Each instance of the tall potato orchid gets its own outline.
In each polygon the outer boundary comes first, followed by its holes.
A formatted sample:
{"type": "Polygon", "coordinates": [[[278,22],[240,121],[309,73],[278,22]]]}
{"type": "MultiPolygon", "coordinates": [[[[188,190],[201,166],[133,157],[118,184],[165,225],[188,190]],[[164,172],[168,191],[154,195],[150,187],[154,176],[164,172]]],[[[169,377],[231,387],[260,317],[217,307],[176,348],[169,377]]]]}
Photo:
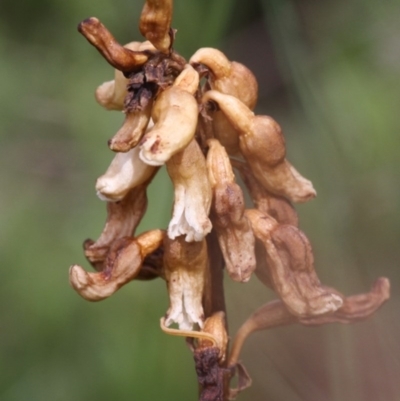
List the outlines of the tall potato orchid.
{"type": "Polygon", "coordinates": [[[257,101],[257,80],[247,67],[229,59],[218,49],[201,48],[187,61],[173,49],[175,32],[171,27],[173,0],[147,0],[140,17],[140,32],[146,40],[121,46],[97,18],[85,19],[78,29],[115,70],[114,79],[99,86],[96,92],[97,103],[109,110],[123,110],[126,120],[108,144],[114,156],[107,171],[97,179],[96,188],[98,197],[107,203],[107,221],[98,241],[87,240],[84,244],[84,254],[96,271],[88,272],[78,265],[70,267],[70,284],[84,298],[93,302],[105,299],[132,280],[161,278],[166,281],[170,304],[160,322],[161,328],[167,334],[186,337],[193,356],[200,389],[200,401],[224,401],[233,398],[252,382],[239,357],[244,341],[255,331],[289,324],[318,325],[334,322],[349,323],[368,318],[389,298],[389,280],[380,277],[367,293],[348,297],[320,282],[315,269],[312,247],[306,236],[298,227],[298,218],[292,202],[307,202],[317,195],[312,183],[298,172],[287,159],[285,141],[280,125],[269,116],[255,115],[253,111],[257,101]],[[277,299],[259,308],[241,326],[229,347],[223,284],[223,268],[232,280],[245,284],[254,276],[276,293],[277,299]],[[136,233],[136,229],[145,213],[147,205],[146,189],[164,163],[174,187],[174,206],[168,228],[136,233]],[[244,203],[246,189],[253,203],[250,207],[244,203]],[[238,185],[235,174],[241,176],[245,189],[238,185]],[[231,379],[236,376],[237,386],[231,386],[231,379]]]}

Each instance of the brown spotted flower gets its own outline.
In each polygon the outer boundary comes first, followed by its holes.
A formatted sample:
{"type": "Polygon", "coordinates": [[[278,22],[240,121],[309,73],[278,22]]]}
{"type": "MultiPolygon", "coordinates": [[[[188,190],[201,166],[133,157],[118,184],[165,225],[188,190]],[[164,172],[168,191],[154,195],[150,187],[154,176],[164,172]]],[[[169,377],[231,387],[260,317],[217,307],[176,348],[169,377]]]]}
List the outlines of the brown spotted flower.
{"type": "Polygon", "coordinates": [[[174,50],[175,31],[171,27],[173,0],[146,0],[140,18],[139,29],[145,40],[121,46],[97,18],[85,19],[78,29],[114,69],[114,79],[98,86],[95,98],[105,109],[123,111],[126,120],[107,144],[114,155],[107,171],[96,181],[96,194],[107,204],[107,220],[99,239],[84,241],[84,254],[96,272],[88,272],[78,265],[70,267],[70,284],[84,298],[93,302],[105,299],[134,279],[148,280],[158,278],[165,280],[169,298],[165,316],[161,318],[161,328],[165,333],[185,337],[193,354],[199,383],[201,401],[231,400],[252,382],[238,358],[244,342],[252,332],[289,324],[318,325],[334,322],[348,323],[367,318],[389,298],[389,281],[379,278],[368,293],[347,297],[319,281],[314,263],[312,247],[305,233],[300,230],[293,203],[309,201],[317,195],[312,183],[300,174],[287,158],[285,140],[279,124],[271,117],[253,113],[258,94],[257,80],[247,67],[229,59],[218,49],[201,48],[187,61],[174,50]],[[240,328],[229,347],[223,284],[223,268],[232,280],[245,284],[253,275],[276,294],[277,299],[256,310],[240,328]],[[164,163],[174,188],[174,204],[168,227],[141,233],[135,232],[147,208],[147,187],[164,163]],[[245,186],[240,187],[236,181],[235,172],[241,176],[245,186]],[[245,203],[245,191],[254,203],[250,206],[245,203]],[[230,381],[236,375],[236,388],[230,388],[230,381]]]}

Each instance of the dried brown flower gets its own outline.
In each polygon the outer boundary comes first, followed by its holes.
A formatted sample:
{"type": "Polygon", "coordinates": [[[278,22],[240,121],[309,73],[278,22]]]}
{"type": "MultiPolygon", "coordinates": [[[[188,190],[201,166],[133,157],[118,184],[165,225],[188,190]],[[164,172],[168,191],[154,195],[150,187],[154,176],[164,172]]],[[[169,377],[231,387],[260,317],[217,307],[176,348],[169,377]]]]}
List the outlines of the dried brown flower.
{"type": "Polygon", "coordinates": [[[213,198],[211,218],[213,226],[216,231],[220,247],[223,254],[227,270],[231,278],[236,281],[245,282],[249,280],[256,266],[255,251],[255,238],[250,224],[245,214],[245,203],[242,190],[235,182],[233,173],[229,158],[223,146],[216,139],[208,140],[209,148],[207,156],[207,162],[208,172],[213,192],[213,198]]]}
{"type": "Polygon", "coordinates": [[[103,270],[103,263],[107,255],[112,244],[120,238],[133,235],[145,212],[147,207],[147,201],[146,190],[148,182],[133,188],[120,202],[107,202],[107,220],[102,233],[97,241],[93,241],[89,239],[84,242],[84,249],[85,255],[91,264],[99,271],[103,270]]]}
{"type": "Polygon", "coordinates": [[[73,265],[70,269],[70,282],[73,288],[84,298],[90,301],[98,301],[107,298],[124,285],[135,278],[139,273],[145,257],[160,247],[164,236],[162,230],[155,230],[141,234],[137,238],[123,237],[114,241],[107,254],[103,270],[96,273],[88,273],[80,265],[73,265]]]}

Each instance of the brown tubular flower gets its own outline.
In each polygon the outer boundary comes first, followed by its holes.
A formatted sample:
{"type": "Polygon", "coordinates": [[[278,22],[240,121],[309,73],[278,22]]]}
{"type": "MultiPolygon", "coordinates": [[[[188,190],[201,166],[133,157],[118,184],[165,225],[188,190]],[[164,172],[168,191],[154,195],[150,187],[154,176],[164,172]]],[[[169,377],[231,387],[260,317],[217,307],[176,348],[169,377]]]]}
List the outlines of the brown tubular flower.
{"type": "Polygon", "coordinates": [[[249,280],[252,273],[255,269],[256,263],[254,251],[255,241],[254,235],[247,217],[244,215],[245,205],[242,189],[235,182],[233,173],[229,158],[224,148],[216,139],[208,141],[209,149],[207,156],[207,161],[208,173],[213,193],[213,197],[211,219],[217,234],[220,247],[223,254],[227,270],[231,278],[236,281],[245,282],[249,280]]]}
{"type": "Polygon", "coordinates": [[[202,241],[205,236],[211,231],[212,226],[208,216],[210,210],[212,194],[209,180],[207,174],[206,161],[197,142],[193,139],[190,144],[183,150],[172,157],[166,164],[168,173],[174,186],[174,201],[173,214],[168,229],[168,236],[173,239],[181,235],[185,235],[188,242],[195,241],[202,241]]]}
{"type": "Polygon", "coordinates": [[[298,317],[307,317],[335,311],[343,305],[342,297],[322,286],[316,274],[311,246],[306,236],[294,226],[286,225],[280,225],[272,218],[257,210],[247,210],[246,214],[250,221],[255,235],[264,245],[266,253],[266,265],[273,288],[285,304],[289,311],[298,317]]]}
{"type": "Polygon", "coordinates": [[[358,322],[366,319],[378,310],[390,297],[390,284],[388,279],[382,277],[377,279],[368,293],[355,295],[347,297],[341,296],[343,299],[343,304],[339,309],[332,313],[309,317],[304,319],[293,315],[281,300],[276,300],[268,303],[262,306],[253,313],[242,325],[238,331],[234,339],[229,358],[228,366],[233,366],[237,363],[243,345],[250,334],[256,331],[269,329],[275,327],[298,323],[309,326],[316,326],[331,323],[341,323],[345,324],[358,322]]]}
{"type": "Polygon", "coordinates": [[[147,207],[147,201],[146,190],[149,181],[134,188],[119,202],[107,202],[107,219],[102,233],[96,242],[89,239],[84,242],[84,252],[86,257],[93,266],[100,271],[104,269],[103,264],[111,246],[114,242],[120,238],[133,235],[145,212],[147,207]]]}
{"type": "Polygon", "coordinates": [[[135,278],[139,273],[145,257],[161,246],[164,234],[162,230],[154,230],[142,234],[136,238],[124,237],[114,241],[107,255],[104,268],[101,272],[95,273],[88,273],[80,265],[73,265],[70,269],[70,282],[73,288],[85,299],[91,301],[100,301],[110,296],[124,285],[135,278]]]}
{"type": "Polygon", "coordinates": [[[70,267],[70,284],[81,296],[91,302],[105,299],[131,280],[151,280],[158,277],[166,280],[170,305],[160,324],[164,333],[187,338],[187,343],[193,353],[200,390],[199,401],[224,401],[233,399],[252,382],[245,368],[238,360],[244,342],[252,332],[295,323],[310,326],[336,322],[349,323],[364,319],[376,311],[389,297],[389,281],[383,277],[377,280],[369,293],[346,297],[336,290],[321,284],[315,272],[311,245],[305,235],[298,227],[298,216],[291,202],[305,202],[316,196],[311,182],[300,175],[286,159],[286,145],[280,126],[271,117],[254,115],[258,92],[257,80],[247,67],[229,59],[218,49],[201,48],[187,61],[174,50],[175,31],[171,27],[173,0],[145,0],[140,19],[140,31],[147,41],[120,45],[98,19],[90,18],[79,24],[79,30],[115,69],[114,80],[101,84],[96,91],[96,101],[106,109],[124,111],[125,122],[109,142],[110,149],[116,153],[108,169],[96,182],[97,196],[107,202],[107,221],[97,241],[87,240],[83,243],[85,256],[97,272],[86,272],[79,264],[70,267]],[[255,311],[240,328],[229,353],[224,288],[224,266],[232,280],[246,283],[254,271],[258,279],[277,294],[278,298],[255,311]],[[174,206],[167,232],[157,229],[137,235],[136,230],[146,210],[147,204],[146,189],[163,163],[174,186],[174,206]],[[238,170],[256,209],[246,209],[244,190],[236,183],[233,168],[238,170]],[[230,380],[235,377],[236,387],[230,389],[230,380]]]}
{"type": "Polygon", "coordinates": [[[203,327],[204,317],[202,302],[205,276],[208,263],[207,251],[207,247],[205,239],[198,242],[186,242],[183,235],[171,240],[167,235],[164,239],[164,261],[165,277],[167,282],[170,301],[170,307],[167,312],[165,321],[166,327],[176,322],[182,330],[191,330],[196,323],[199,327],[203,327]]]}
{"type": "Polygon", "coordinates": [[[138,144],[144,133],[149,123],[151,114],[152,104],[151,99],[143,108],[142,110],[127,111],[124,123],[120,129],[108,143],[111,150],[118,152],[127,152],[138,144]]]}
{"type": "Polygon", "coordinates": [[[285,158],[286,154],[285,143],[284,138],[279,125],[271,118],[267,116],[255,116],[253,112],[238,99],[232,96],[226,95],[214,90],[205,93],[203,97],[203,102],[213,101],[216,102],[229,121],[239,134],[239,143],[241,152],[245,158],[257,180],[268,190],[277,195],[283,196],[294,202],[305,202],[315,197],[316,193],[310,181],[302,177],[285,158]]]}
{"type": "Polygon", "coordinates": [[[140,23],[139,28],[142,35],[146,38],[160,51],[168,54],[172,46],[172,40],[170,27],[172,18],[173,4],[172,0],[146,0],[140,19],[140,23]]]}

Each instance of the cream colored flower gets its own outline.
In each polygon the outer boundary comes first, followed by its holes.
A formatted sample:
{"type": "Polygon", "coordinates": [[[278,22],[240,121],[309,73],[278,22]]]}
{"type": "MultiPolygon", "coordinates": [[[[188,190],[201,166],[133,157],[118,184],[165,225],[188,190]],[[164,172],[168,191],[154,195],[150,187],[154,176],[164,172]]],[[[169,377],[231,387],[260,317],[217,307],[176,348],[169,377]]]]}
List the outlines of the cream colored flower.
{"type": "Polygon", "coordinates": [[[196,130],[198,118],[198,105],[193,95],[198,86],[199,80],[198,73],[191,67],[183,70],[183,77],[179,77],[174,85],[168,88],[159,95],[155,101],[152,111],[152,118],[154,122],[154,127],[145,134],[141,142],[140,158],[147,164],[156,166],[161,165],[168,161],[171,157],[186,147],[193,138],[196,130]]]}
{"type": "Polygon", "coordinates": [[[187,242],[196,241],[201,241],[211,230],[212,226],[208,216],[210,210],[212,194],[207,172],[205,159],[196,141],[192,140],[190,144],[182,151],[172,157],[167,163],[167,170],[174,186],[174,204],[172,218],[169,224],[168,231],[168,236],[173,239],[184,234],[187,242]]]}
{"type": "Polygon", "coordinates": [[[125,153],[120,152],[116,154],[105,174],[101,176],[97,179],[96,186],[97,195],[101,200],[110,201],[118,201],[124,198],[131,189],[142,184],[155,174],[157,168],[144,163],[139,157],[140,148],[136,147],[125,153]]]}
{"type": "Polygon", "coordinates": [[[164,240],[164,267],[170,301],[170,306],[167,312],[165,323],[168,326],[174,323],[178,324],[179,328],[183,330],[192,330],[195,324],[203,328],[204,316],[202,302],[208,258],[207,257],[207,248],[205,240],[197,242],[186,242],[182,236],[172,239],[166,237],[164,240]]]}

